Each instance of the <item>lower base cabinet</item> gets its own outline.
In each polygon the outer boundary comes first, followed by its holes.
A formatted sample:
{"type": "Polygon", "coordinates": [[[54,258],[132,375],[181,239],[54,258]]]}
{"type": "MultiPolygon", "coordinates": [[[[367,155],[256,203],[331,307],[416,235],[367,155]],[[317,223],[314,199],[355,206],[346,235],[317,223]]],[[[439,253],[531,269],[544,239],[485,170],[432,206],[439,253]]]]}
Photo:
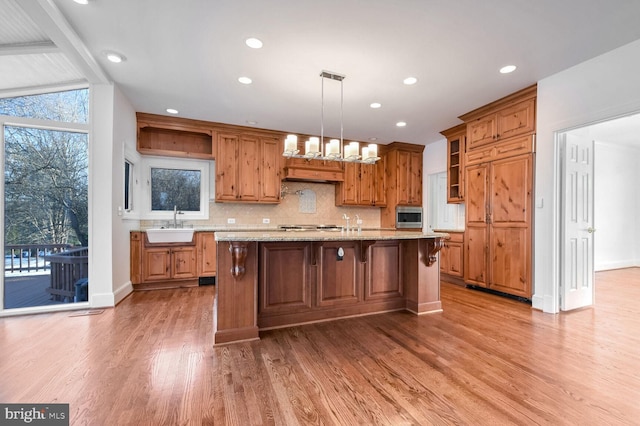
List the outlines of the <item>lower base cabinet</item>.
{"type": "Polygon", "coordinates": [[[173,287],[198,286],[200,277],[211,277],[216,275],[216,244],[213,232],[198,232],[194,234],[194,239],[187,243],[149,243],[144,232],[131,232],[130,239],[130,274],[133,287],[139,289],[168,288],[173,287]]]}
{"type": "Polygon", "coordinates": [[[441,273],[458,278],[462,278],[464,273],[463,263],[464,259],[464,253],[463,249],[464,241],[464,233],[453,232],[449,232],[450,237],[445,242],[440,251],[440,269],[441,273]]]}
{"type": "Polygon", "coordinates": [[[258,325],[260,329],[321,320],[328,317],[327,313],[343,310],[355,315],[376,311],[383,305],[389,310],[405,308],[401,267],[401,243],[397,241],[362,242],[358,241],[266,243],[259,243],[259,256],[260,274],[258,280],[258,325]]]}

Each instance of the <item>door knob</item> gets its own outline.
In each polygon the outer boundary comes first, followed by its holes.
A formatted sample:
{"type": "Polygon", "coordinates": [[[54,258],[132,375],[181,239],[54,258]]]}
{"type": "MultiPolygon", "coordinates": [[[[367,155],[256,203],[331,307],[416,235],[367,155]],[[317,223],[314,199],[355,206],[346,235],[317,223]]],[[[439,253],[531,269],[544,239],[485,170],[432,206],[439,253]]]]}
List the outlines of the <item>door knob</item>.
{"type": "Polygon", "coordinates": [[[588,227],[590,228],[587,228],[587,232],[589,233],[593,233],[597,230],[596,229],[592,227],[588,227]]]}

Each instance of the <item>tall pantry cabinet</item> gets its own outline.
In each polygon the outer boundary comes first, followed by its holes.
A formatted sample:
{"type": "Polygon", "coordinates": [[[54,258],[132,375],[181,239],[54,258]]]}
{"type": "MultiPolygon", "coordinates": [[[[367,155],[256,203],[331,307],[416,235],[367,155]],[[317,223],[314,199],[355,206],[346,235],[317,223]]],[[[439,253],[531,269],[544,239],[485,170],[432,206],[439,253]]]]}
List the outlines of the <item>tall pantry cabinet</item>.
{"type": "Polygon", "coordinates": [[[464,253],[464,279],[466,283],[529,299],[532,295],[532,239],[535,121],[535,106],[536,86],[532,86],[521,91],[464,115],[460,117],[467,125],[468,133],[465,160],[465,215],[466,219],[464,253]],[[480,129],[493,129],[480,137],[478,131],[480,129]],[[485,125],[492,122],[500,123],[494,127],[485,125]]]}

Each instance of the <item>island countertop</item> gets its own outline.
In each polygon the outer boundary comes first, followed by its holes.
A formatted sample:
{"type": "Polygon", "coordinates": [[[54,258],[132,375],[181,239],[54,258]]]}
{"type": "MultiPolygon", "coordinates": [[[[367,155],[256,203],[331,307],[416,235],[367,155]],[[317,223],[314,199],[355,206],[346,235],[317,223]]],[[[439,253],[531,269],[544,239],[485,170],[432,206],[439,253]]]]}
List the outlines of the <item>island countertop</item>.
{"type": "Polygon", "coordinates": [[[215,237],[216,241],[220,242],[245,241],[263,242],[306,241],[346,241],[369,240],[413,240],[420,239],[443,238],[449,235],[445,233],[423,232],[376,230],[348,231],[288,231],[274,230],[276,231],[222,232],[216,232],[215,237]]]}

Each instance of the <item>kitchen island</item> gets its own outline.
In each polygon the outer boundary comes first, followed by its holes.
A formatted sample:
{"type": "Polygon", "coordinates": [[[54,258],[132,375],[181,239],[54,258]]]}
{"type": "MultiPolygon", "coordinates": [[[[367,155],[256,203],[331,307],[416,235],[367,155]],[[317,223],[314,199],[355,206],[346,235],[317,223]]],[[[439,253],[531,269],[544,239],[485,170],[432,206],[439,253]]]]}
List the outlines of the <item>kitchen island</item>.
{"type": "Polygon", "coordinates": [[[260,338],[258,331],[319,321],[398,310],[407,310],[416,314],[441,312],[438,253],[447,234],[397,231],[317,231],[217,232],[215,236],[217,244],[217,278],[214,311],[214,345],[260,338]]]}

